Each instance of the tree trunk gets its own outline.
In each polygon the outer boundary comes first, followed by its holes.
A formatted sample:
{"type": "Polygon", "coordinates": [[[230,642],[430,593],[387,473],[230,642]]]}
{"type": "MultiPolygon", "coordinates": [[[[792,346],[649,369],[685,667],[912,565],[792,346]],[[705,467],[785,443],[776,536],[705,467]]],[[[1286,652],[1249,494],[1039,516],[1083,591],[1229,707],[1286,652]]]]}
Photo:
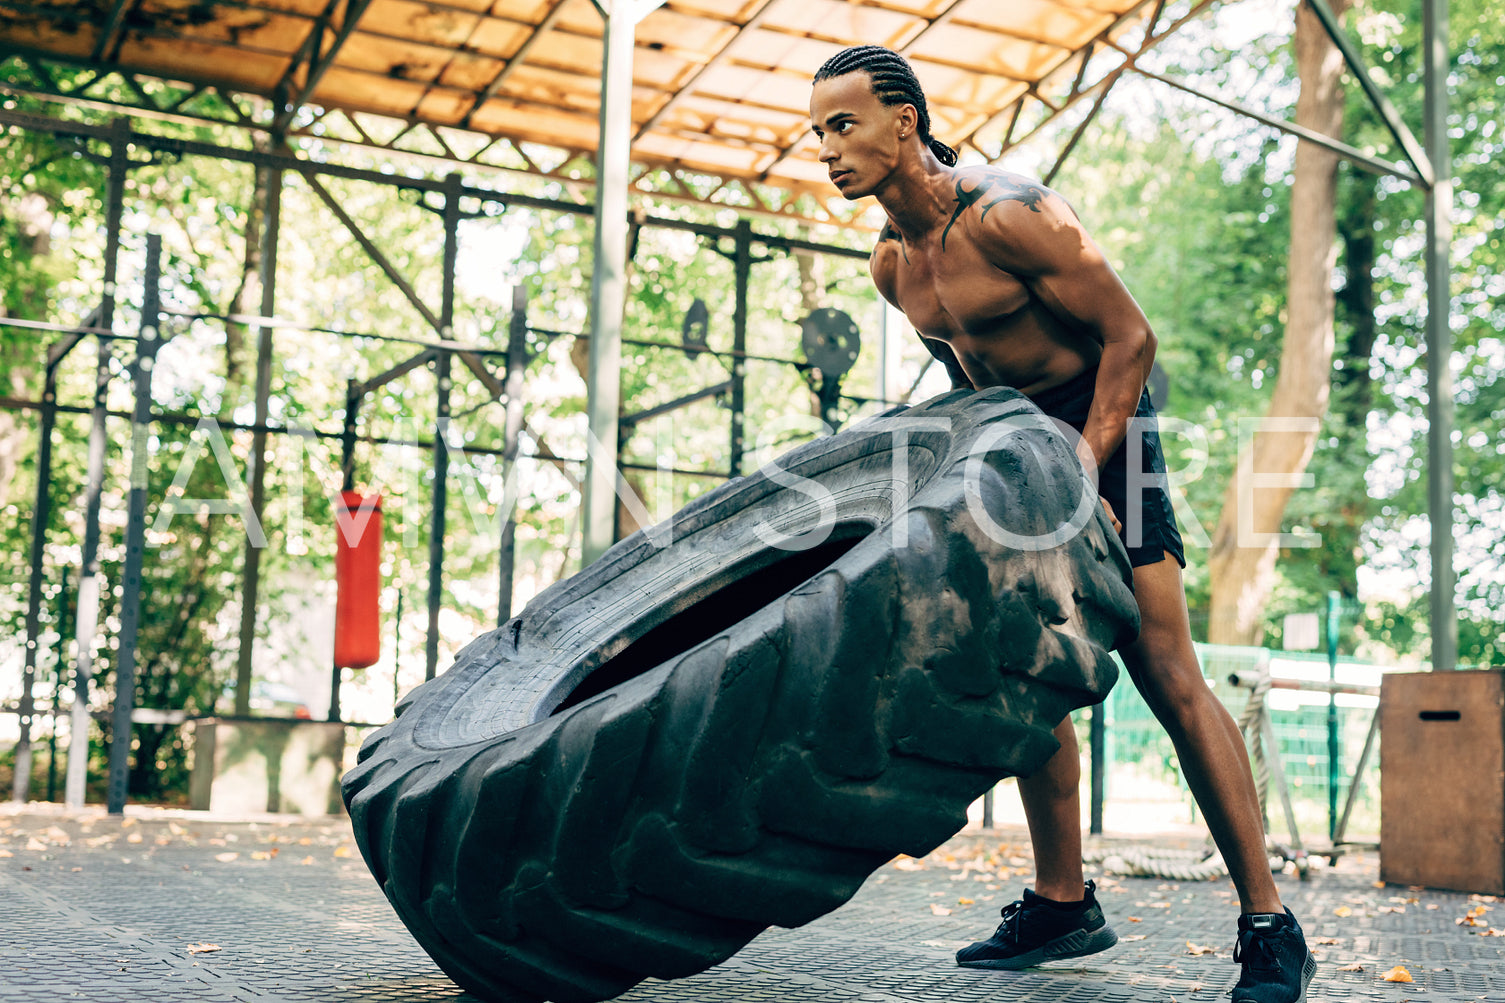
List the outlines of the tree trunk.
{"type": "Polygon", "coordinates": [[[1344,595],[1357,597],[1357,569],[1362,560],[1362,531],[1377,506],[1364,489],[1363,478],[1371,458],[1368,446],[1367,419],[1375,404],[1375,386],[1369,371],[1378,332],[1375,314],[1376,219],[1378,178],[1356,172],[1349,180],[1348,193],[1338,224],[1345,282],[1336,294],[1338,321],[1349,330],[1345,342],[1340,345],[1341,368],[1334,369],[1331,411],[1338,455],[1346,457],[1358,482],[1342,494],[1340,505],[1328,514],[1324,527],[1324,561],[1321,569],[1344,595]]]}
{"type": "MultiPolygon", "coordinates": [[[[1228,488],[1210,552],[1211,605],[1208,638],[1212,643],[1257,644],[1263,638],[1263,616],[1274,582],[1282,519],[1293,488],[1286,485],[1250,490],[1251,478],[1291,481],[1305,470],[1314,449],[1317,423],[1327,411],[1334,344],[1334,298],[1330,280],[1336,258],[1335,213],[1338,156],[1313,144],[1301,143],[1296,153],[1291,200],[1291,234],[1288,270],[1287,324],[1277,378],[1267,418],[1312,420],[1310,430],[1257,432],[1250,447],[1240,452],[1237,475],[1228,488]]],[[[1341,132],[1344,100],[1339,81],[1344,61],[1313,13],[1303,5],[1296,14],[1295,46],[1300,84],[1296,123],[1336,138],[1341,132]]],[[[1350,0],[1337,0],[1331,6],[1340,17],[1350,5],[1350,0]]]]}
{"type": "MultiPolygon", "coordinates": [[[[798,249],[793,252],[800,278],[799,286],[803,316],[807,316],[816,310],[826,306],[825,298],[823,261],[814,251],[798,249]]],[[[823,412],[819,394],[812,388],[809,394],[808,403],[810,413],[817,417],[823,417],[823,412]]]]}
{"type": "MultiPolygon", "coordinates": [[[[240,282],[225,311],[231,315],[259,314],[261,305],[261,238],[267,202],[267,169],[257,168],[254,174],[254,186],[244,230],[243,254],[240,282]]],[[[254,352],[249,347],[249,327],[243,323],[232,321],[226,323],[225,358],[225,372],[229,399],[233,399],[233,392],[245,385],[247,372],[255,368],[254,352]]]]}

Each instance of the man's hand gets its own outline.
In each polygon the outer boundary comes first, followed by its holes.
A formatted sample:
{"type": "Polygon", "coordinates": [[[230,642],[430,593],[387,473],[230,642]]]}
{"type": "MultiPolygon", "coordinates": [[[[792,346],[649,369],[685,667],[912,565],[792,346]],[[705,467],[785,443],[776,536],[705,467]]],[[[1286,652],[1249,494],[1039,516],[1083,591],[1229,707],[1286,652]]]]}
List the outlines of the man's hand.
{"type": "Polygon", "coordinates": [[[1114,531],[1117,535],[1122,533],[1122,524],[1107,499],[1100,496],[1100,501],[1111,522],[1114,531]]]}

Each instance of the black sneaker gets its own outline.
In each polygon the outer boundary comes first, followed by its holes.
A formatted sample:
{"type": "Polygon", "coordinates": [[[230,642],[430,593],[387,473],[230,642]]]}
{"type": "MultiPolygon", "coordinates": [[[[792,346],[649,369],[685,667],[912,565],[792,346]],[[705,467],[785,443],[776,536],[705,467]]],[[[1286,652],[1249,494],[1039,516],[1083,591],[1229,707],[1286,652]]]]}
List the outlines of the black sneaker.
{"type": "Polygon", "coordinates": [[[1022,899],[1001,909],[1002,922],[993,936],[962,949],[956,955],[957,964],[965,967],[1016,970],[1032,967],[1047,961],[1075,958],[1099,952],[1117,944],[1117,935],[1107,923],[1095,897],[1095,884],[1088,880],[1082,904],[1064,908],[1025,889],[1022,899]]]}
{"type": "Polygon", "coordinates": [[[1238,922],[1239,936],[1233,959],[1243,965],[1243,974],[1232,992],[1233,1003],[1302,1003],[1306,998],[1306,990],[1316,970],[1316,962],[1308,949],[1298,922],[1288,908],[1282,914],[1241,915],[1238,922]]]}

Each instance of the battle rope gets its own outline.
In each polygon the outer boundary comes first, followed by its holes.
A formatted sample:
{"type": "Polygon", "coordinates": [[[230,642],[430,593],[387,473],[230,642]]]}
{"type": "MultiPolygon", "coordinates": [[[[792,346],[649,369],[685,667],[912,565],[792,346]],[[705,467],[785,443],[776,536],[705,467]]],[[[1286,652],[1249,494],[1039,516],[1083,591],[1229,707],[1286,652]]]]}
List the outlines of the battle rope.
{"type": "Polygon", "coordinates": [[[1271,676],[1263,672],[1253,677],[1253,684],[1250,688],[1250,695],[1236,725],[1244,737],[1248,748],[1262,815],[1266,814],[1270,773],[1261,732],[1261,722],[1265,709],[1265,698],[1271,688],[1271,676]]]}
{"type": "Polygon", "coordinates": [[[1181,881],[1198,881],[1215,880],[1228,875],[1228,870],[1221,856],[1216,850],[1180,850],[1159,848],[1129,847],[1113,849],[1101,849],[1084,853],[1084,862],[1100,864],[1104,870],[1120,875],[1134,877],[1153,877],[1181,881]]]}
{"type": "MultiPolygon", "coordinates": [[[[1100,849],[1084,854],[1084,862],[1100,864],[1106,871],[1130,877],[1151,877],[1182,881],[1214,880],[1227,876],[1229,871],[1220,853],[1210,844],[1202,850],[1178,850],[1158,848],[1142,848],[1100,849]]],[[[1271,679],[1267,673],[1251,677],[1250,695],[1237,723],[1248,747],[1262,815],[1267,809],[1270,770],[1261,731],[1266,697],[1271,688],[1271,679]]],[[[1304,870],[1304,854],[1294,853],[1286,847],[1271,843],[1270,865],[1273,872],[1280,872],[1287,861],[1296,861],[1299,870],[1304,870]]]]}

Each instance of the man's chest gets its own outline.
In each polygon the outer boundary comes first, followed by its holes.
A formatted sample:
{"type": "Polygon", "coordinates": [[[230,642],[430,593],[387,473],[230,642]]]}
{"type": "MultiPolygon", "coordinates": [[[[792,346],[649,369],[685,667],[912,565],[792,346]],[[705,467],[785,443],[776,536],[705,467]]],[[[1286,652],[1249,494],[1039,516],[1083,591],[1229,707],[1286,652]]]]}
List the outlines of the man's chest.
{"type": "Polygon", "coordinates": [[[949,252],[937,250],[928,252],[916,249],[907,261],[899,260],[895,276],[895,299],[911,323],[924,335],[943,339],[960,334],[981,336],[1000,333],[1008,327],[1013,317],[1030,305],[1031,293],[1018,278],[993,266],[968,249],[949,252]]]}

